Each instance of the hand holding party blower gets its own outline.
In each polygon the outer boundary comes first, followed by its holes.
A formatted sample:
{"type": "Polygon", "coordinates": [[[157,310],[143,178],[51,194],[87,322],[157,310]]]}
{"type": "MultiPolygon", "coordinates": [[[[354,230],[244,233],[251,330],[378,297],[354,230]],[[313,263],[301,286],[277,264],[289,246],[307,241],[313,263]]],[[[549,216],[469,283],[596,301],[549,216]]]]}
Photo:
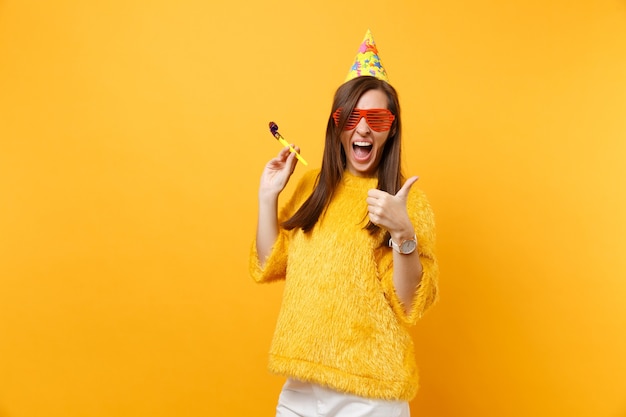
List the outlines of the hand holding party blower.
{"type": "Polygon", "coordinates": [[[291,152],[295,153],[296,158],[300,161],[306,166],[308,164],[294,148],[284,139],[278,131],[278,126],[275,122],[270,122],[269,125],[270,131],[275,138],[284,146],[289,147],[290,151],[291,152]]]}

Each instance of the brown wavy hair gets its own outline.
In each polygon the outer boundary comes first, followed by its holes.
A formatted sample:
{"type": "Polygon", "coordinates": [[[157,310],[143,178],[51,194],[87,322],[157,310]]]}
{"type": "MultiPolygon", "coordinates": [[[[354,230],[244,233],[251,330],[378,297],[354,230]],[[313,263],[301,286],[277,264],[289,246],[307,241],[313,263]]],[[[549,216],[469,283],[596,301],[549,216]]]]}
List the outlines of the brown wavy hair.
{"type": "MultiPolygon", "coordinates": [[[[327,125],[324,150],[321,170],[312,193],[309,197],[291,218],[282,223],[283,227],[288,230],[300,228],[305,232],[310,231],[317,222],[320,216],[328,206],[336,188],[342,178],[346,165],[346,155],[342,145],[340,137],[348,117],[362,95],[370,90],[379,90],[385,93],[388,99],[388,108],[395,116],[388,138],[384,146],[382,156],[377,169],[378,184],[377,188],[395,195],[402,185],[404,178],[401,172],[401,123],[399,99],[396,90],[386,82],[370,76],[362,76],[353,79],[341,85],[336,91],[327,125]],[[339,107],[345,110],[340,113],[339,125],[336,127],[332,115],[339,107]]],[[[379,232],[380,228],[369,221],[366,228],[372,236],[379,232]]]]}

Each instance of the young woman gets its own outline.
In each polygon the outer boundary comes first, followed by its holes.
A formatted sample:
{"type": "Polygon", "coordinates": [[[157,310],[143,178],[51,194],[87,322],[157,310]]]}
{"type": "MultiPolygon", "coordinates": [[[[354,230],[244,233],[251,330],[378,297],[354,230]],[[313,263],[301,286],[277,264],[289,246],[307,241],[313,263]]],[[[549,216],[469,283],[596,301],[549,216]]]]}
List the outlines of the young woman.
{"type": "Polygon", "coordinates": [[[286,376],[287,380],[280,395],[276,416],[409,416],[408,402],[416,393],[419,381],[409,329],[436,299],[438,270],[434,252],[434,223],[432,211],[424,194],[413,186],[418,177],[405,179],[401,172],[401,118],[397,92],[388,82],[366,74],[345,82],[336,92],[328,121],[322,167],[305,174],[290,199],[278,214],[277,200],[296,167],[295,155],[286,148],[266,164],[260,180],[258,228],[251,255],[250,272],[257,282],[285,280],[283,300],[270,352],[269,368],[273,372],[286,376]]]}

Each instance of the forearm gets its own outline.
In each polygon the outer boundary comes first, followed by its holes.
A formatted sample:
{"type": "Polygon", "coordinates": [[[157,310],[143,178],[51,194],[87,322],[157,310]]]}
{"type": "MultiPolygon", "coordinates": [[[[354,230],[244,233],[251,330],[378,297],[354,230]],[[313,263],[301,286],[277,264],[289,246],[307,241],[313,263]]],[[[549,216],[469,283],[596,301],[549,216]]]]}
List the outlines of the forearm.
{"type": "Polygon", "coordinates": [[[393,264],[394,262],[393,280],[396,293],[403,305],[406,313],[410,314],[411,307],[413,303],[415,295],[423,274],[423,269],[417,251],[409,255],[405,255],[398,253],[394,253],[393,264]]]}
{"type": "MultiPolygon", "coordinates": [[[[419,285],[423,274],[423,267],[420,261],[419,251],[419,247],[409,254],[402,254],[393,249],[393,282],[396,293],[402,304],[407,315],[409,314],[419,285]]],[[[413,237],[415,234],[407,231],[391,237],[396,242],[400,242],[406,239],[413,237]]]]}
{"type": "MultiPolygon", "coordinates": [[[[269,256],[279,234],[279,229],[277,211],[278,197],[286,185],[295,168],[296,161],[295,154],[290,152],[290,147],[284,147],[277,156],[267,163],[261,177],[259,189],[259,207],[256,240],[256,246],[259,263],[261,267],[265,264],[265,260],[269,256]]],[[[295,147],[296,151],[300,149],[295,147]]]]}
{"type": "Polygon", "coordinates": [[[256,237],[256,247],[260,266],[264,265],[266,259],[270,254],[273,246],[278,236],[279,230],[277,215],[277,204],[278,196],[272,196],[270,197],[259,197],[258,219],[256,237]]]}

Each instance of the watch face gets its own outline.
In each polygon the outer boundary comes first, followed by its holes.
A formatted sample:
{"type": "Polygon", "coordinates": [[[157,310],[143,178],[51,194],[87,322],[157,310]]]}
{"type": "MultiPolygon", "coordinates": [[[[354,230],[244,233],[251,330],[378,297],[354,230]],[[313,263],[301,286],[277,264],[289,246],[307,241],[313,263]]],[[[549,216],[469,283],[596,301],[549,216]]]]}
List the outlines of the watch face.
{"type": "Polygon", "coordinates": [[[400,249],[401,253],[405,253],[406,254],[410,253],[414,251],[416,247],[416,241],[411,239],[412,240],[407,240],[401,243],[400,249]]]}

